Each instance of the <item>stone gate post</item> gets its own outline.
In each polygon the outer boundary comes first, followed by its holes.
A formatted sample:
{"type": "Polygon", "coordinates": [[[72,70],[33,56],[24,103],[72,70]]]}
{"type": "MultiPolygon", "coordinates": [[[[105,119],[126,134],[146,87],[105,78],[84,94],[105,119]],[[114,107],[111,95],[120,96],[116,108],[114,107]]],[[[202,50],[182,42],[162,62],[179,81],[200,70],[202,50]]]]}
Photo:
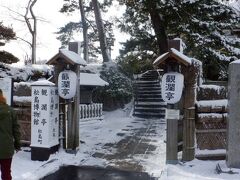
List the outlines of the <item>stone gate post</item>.
{"type": "Polygon", "coordinates": [[[233,61],[229,66],[229,75],[228,92],[228,96],[229,102],[228,103],[229,109],[227,125],[227,147],[226,162],[228,167],[236,168],[240,168],[240,110],[239,112],[240,104],[240,70],[239,72],[240,66],[240,60],[236,60],[238,61],[233,61]]]}

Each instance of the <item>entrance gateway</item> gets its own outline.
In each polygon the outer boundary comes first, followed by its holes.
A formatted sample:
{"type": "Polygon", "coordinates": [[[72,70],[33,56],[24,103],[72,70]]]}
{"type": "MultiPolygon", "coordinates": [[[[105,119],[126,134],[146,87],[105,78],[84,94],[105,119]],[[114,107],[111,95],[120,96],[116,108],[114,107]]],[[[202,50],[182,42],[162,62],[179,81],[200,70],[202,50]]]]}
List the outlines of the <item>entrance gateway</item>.
{"type": "Polygon", "coordinates": [[[195,155],[195,108],[196,86],[199,73],[200,62],[194,59],[188,57],[183,54],[177,50],[172,47],[170,50],[157,58],[153,63],[155,69],[164,69],[164,72],[162,84],[162,95],[164,100],[168,103],[167,108],[167,132],[166,159],[167,163],[175,164],[178,163],[178,153],[179,145],[182,144],[183,148],[182,157],[183,161],[190,161],[194,159],[195,155]],[[182,121],[183,123],[183,130],[179,132],[178,124],[182,121]],[[182,134],[182,138],[178,136],[182,134]],[[183,95],[181,94],[183,89],[183,95]],[[182,142],[178,141],[182,139],[182,142]]]}

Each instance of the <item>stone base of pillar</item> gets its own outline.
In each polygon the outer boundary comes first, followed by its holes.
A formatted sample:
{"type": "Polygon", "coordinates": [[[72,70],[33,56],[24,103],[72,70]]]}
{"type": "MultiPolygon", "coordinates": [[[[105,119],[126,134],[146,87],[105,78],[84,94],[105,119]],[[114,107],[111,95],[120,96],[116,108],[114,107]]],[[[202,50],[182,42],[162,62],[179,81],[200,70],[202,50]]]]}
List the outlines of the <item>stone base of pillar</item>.
{"type": "Polygon", "coordinates": [[[57,150],[58,152],[59,146],[60,145],[55,145],[57,146],[54,146],[50,148],[35,147],[31,147],[31,160],[36,161],[34,160],[41,161],[45,161],[49,159],[50,155],[56,152],[57,150]]]}

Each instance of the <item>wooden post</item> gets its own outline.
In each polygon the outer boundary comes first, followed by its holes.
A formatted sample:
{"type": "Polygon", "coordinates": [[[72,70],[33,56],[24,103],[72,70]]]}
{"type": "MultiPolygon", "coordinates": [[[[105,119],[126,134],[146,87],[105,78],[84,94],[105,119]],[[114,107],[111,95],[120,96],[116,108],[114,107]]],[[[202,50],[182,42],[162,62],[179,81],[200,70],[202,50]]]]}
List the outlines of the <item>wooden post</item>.
{"type": "MultiPolygon", "coordinates": [[[[60,137],[60,144],[62,145],[63,149],[66,149],[66,130],[65,132],[66,126],[66,119],[67,113],[66,115],[65,100],[63,98],[59,97],[59,111],[61,120],[60,123],[61,121],[60,128],[62,129],[59,129],[60,135],[59,133],[60,137]]],[[[63,70],[65,66],[66,65],[62,59],[59,59],[59,63],[54,66],[54,81],[57,86],[58,86],[58,77],[61,71],[63,71],[63,70]]]]}
{"type": "Polygon", "coordinates": [[[196,108],[192,107],[184,110],[184,114],[183,129],[183,160],[186,161],[190,161],[194,159],[195,155],[195,109],[196,108]]]}
{"type": "MultiPolygon", "coordinates": [[[[167,136],[166,155],[166,163],[169,164],[177,164],[178,162],[178,119],[175,119],[167,117],[167,136]]],[[[167,64],[166,71],[169,72],[173,71],[178,72],[179,70],[179,65],[174,61],[169,61],[167,64]]],[[[178,108],[176,104],[168,104],[166,108],[171,110],[178,109],[178,108]]]]}
{"type": "Polygon", "coordinates": [[[197,78],[199,71],[198,66],[199,65],[194,62],[191,66],[182,68],[182,71],[184,75],[185,87],[184,91],[183,104],[184,115],[183,122],[183,152],[182,157],[183,161],[190,161],[194,159],[195,157],[195,108],[196,94],[197,78]]]}
{"type": "MultiPolygon", "coordinates": [[[[178,120],[176,119],[167,118],[167,134],[166,141],[167,139],[166,148],[166,163],[169,164],[177,164],[178,162],[178,120]]],[[[174,109],[174,107],[175,105],[168,104],[167,107],[167,109],[174,109]]]]}
{"type": "Polygon", "coordinates": [[[68,123],[67,142],[67,147],[66,152],[71,153],[75,153],[78,151],[79,147],[79,114],[80,96],[80,65],[74,65],[76,66],[71,66],[71,70],[73,70],[77,75],[76,91],[76,95],[74,96],[73,101],[70,101],[68,105],[68,113],[67,111],[68,116],[67,121],[68,119],[68,123]]]}
{"type": "Polygon", "coordinates": [[[78,65],[74,68],[76,68],[75,71],[77,75],[76,94],[74,98],[73,116],[74,130],[74,134],[75,132],[74,137],[73,147],[76,151],[79,147],[79,113],[80,97],[80,65],[78,65]]]}

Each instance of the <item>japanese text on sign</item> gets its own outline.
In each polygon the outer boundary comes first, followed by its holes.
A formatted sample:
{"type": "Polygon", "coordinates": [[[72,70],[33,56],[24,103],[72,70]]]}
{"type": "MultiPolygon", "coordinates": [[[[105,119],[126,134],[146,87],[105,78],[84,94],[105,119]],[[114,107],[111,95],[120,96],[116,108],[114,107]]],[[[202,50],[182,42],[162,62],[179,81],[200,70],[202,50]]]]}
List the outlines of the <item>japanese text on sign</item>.
{"type": "Polygon", "coordinates": [[[183,88],[183,75],[179,73],[175,72],[170,72],[172,73],[167,73],[163,75],[162,82],[162,97],[164,101],[168,103],[173,104],[179,101],[181,97],[183,88]]]}
{"type": "Polygon", "coordinates": [[[59,108],[58,104],[59,104],[57,87],[52,86],[33,86],[32,89],[32,113],[31,134],[31,146],[40,147],[51,147],[58,144],[58,138],[59,116],[58,118],[59,112],[59,108]]]}
{"type": "Polygon", "coordinates": [[[75,72],[69,70],[65,70],[59,74],[58,80],[59,96],[65,99],[69,99],[75,96],[76,91],[76,87],[77,77],[75,72]]]}

